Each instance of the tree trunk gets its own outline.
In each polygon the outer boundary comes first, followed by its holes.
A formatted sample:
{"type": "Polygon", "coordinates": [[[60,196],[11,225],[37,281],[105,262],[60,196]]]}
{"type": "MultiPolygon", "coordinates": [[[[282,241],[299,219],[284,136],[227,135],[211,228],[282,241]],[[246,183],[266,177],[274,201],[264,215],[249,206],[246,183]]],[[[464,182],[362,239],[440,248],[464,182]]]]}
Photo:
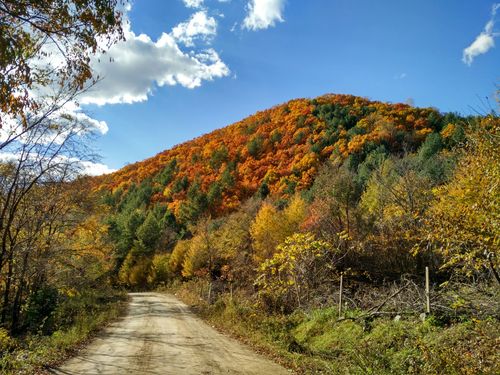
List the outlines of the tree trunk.
{"type": "Polygon", "coordinates": [[[9,304],[9,299],[10,291],[12,280],[13,269],[12,258],[12,254],[11,254],[8,260],[8,269],[7,273],[6,284],[3,299],[3,306],[2,311],[1,318],[0,322],[5,325],[7,316],[9,304]]]}
{"type": "Polygon", "coordinates": [[[487,257],[489,262],[490,266],[491,269],[497,282],[500,284],[500,276],[497,271],[493,262],[493,253],[489,253],[487,257]]]}
{"type": "Polygon", "coordinates": [[[16,291],[13,304],[12,311],[12,332],[16,332],[18,328],[19,322],[21,303],[21,298],[24,292],[26,284],[25,277],[27,269],[29,256],[29,252],[26,250],[23,260],[23,266],[19,280],[19,285],[16,291]]]}

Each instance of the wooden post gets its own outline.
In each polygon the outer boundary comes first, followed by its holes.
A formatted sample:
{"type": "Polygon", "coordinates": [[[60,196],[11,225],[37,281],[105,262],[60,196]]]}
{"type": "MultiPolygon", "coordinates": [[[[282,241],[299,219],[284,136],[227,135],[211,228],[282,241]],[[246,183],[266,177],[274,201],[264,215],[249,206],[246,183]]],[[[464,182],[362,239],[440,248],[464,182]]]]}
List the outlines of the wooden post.
{"type": "Polygon", "coordinates": [[[429,271],[429,267],[426,267],[425,270],[425,285],[426,305],[426,314],[430,314],[430,288],[429,271]]]}
{"type": "Polygon", "coordinates": [[[343,284],[343,275],[341,272],[340,279],[340,284],[339,295],[338,312],[339,318],[341,317],[342,311],[342,302],[343,284]]]}
{"type": "Polygon", "coordinates": [[[211,303],[211,299],[212,287],[212,283],[210,280],[209,285],[208,294],[207,301],[210,306],[211,303]]]}

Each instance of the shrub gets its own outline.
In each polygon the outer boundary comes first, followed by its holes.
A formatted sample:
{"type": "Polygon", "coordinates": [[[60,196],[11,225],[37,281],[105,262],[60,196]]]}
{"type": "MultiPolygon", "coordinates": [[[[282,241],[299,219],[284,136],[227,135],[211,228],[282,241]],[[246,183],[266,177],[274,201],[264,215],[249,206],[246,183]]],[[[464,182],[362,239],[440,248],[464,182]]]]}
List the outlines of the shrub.
{"type": "Polygon", "coordinates": [[[51,315],[58,305],[59,298],[59,294],[56,288],[47,285],[42,287],[30,297],[27,305],[26,320],[26,324],[29,331],[34,332],[40,332],[44,334],[48,334],[52,332],[54,322],[51,315]]]}
{"type": "Polygon", "coordinates": [[[0,354],[2,354],[11,350],[16,346],[16,341],[12,338],[9,335],[8,331],[4,328],[0,328],[0,354]]]}
{"type": "Polygon", "coordinates": [[[329,244],[323,241],[316,240],[313,234],[308,233],[304,234],[296,233],[285,240],[284,244],[278,246],[277,251],[271,258],[261,263],[256,284],[260,289],[261,300],[269,307],[275,309],[279,308],[284,311],[289,311],[308,302],[319,289],[320,285],[326,282],[331,272],[330,259],[333,255],[329,244]]]}
{"type": "Polygon", "coordinates": [[[170,260],[170,254],[158,254],[153,257],[148,277],[148,284],[153,285],[167,284],[171,280],[173,276],[170,270],[169,262],[170,260]]]}

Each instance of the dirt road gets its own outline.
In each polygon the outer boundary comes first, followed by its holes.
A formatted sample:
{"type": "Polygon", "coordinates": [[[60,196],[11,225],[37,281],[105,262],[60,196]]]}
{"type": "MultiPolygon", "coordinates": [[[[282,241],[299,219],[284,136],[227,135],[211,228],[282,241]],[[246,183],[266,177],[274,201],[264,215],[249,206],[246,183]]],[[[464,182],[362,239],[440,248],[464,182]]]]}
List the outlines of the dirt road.
{"type": "Polygon", "coordinates": [[[222,335],[194,316],[185,305],[172,296],[156,293],[131,293],[131,300],[127,316],[112,325],[85,349],[58,369],[52,370],[54,374],[78,375],[125,374],[156,374],[160,375],[173,374],[238,374],[279,375],[290,374],[287,370],[253,352],[248,348],[237,342],[222,335]]]}

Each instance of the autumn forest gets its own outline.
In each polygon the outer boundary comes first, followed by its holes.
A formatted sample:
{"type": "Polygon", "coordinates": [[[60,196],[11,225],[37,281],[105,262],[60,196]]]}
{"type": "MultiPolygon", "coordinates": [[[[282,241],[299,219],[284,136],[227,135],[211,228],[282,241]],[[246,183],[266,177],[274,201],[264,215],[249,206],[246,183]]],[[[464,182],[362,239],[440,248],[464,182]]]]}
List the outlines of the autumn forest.
{"type": "Polygon", "coordinates": [[[41,2],[0,0],[0,359],[0,372],[8,374],[43,374],[74,354],[105,326],[126,314],[131,292],[152,292],[174,295],[206,322],[294,372],[303,374],[499,374],[500,296],[500,122],[497,96],[487,108],[467,115],[343,94],[327,94],[314,98],[292,99],[228,125],[107,174],[88,177],[81,166],[98,160],[92,147],[96,122],[78,109],[78,100],[103,79],[93,74],[91,57],[132,34],[122,23],[127,8],[119,1],[90,0],[41,2]],[[62,55],[60,66],[43,66],[39,60],[51,55],[55,45],[62,55]]]}
{"type": "MultiPolygon", "coordinates": [[[[492,141],[499,121],[493,116],[466,118],[453,114],[442,114],[432,108],[422,109],[403,104],[393,105],[345,95],[327,95],[314,99],[298,99],[259,113],[242,121],[164,152],[154,157],[93,181],[93,190],[103,196],[104,217],[115,252],[115,269],[120,280],[130,286],[144,287],[154,259],[171,265],[172,277],[193,277],[203,273],[218,281],[224,272],[232,273],[240,256],[256,266],[276,254],[275,248],[295,233],[309,233],[319,240],[326,240],[342,260],[337,273],[347,270],[367,280],[395,278],[414,272],[427,261],[438,274],[484,277],[494,272],[482,254],[494,251],[494,229],[481,220],[476,224],[478,232],[488,240],[476,238],[479,248],[473,252],[453,248],[461,239],[439,233],[454,224],[449,205],[466,203],[466,197],[455,197],[451,192],[466,183],[456,174],[482,173],[473,168],[471,149],[466,147],[467,135],[481,138],[481,147],[488,147],[482,139],[492,141]],[[214,235],[210,248],[201,245],[199,235],[214,235]]],[[[485,157],[495,157],[495,146],[490,144],[491,150],[473,150],[485,157]]],[[[478,199],[480,186],[475,186],[474,199],[478,199]]],[[[489,192],[491,204],[495,203],[494,190],[489,192]]]]}
{"type": "MultiPolygon", "coordinates": [[[[298,312],[317,311],[323,315],[339,304],[339,281],[343,277],[343,310],[352,321],[369,321],[380,316],[418,316],[426,312],[424,282],[425,267],[432,277],[432,292],[429,307],[436,326],[448,326],[466,319],[489,319],[498,313],[498,256],[498,119],[495,114],[465,118],[455,114],[443,114],[432,108],[417,108],[404,104],[387,104],[351,96],[332,94],[313,99],[297,99],[256,114],[237,123],[168,150],[142,162],[130,165],[114,174],[92,180],[92,190],[102,199],[98,216],[106,229],[102,241],[110,246],[110,276],[113,283],[135,290],[172,286],[217,323],[227,327],[226,319],[235,319],[242,332],[265,329],[267,316],[280,316],[292,326],[274,338],[290,352],[313,350],[314,365],[300,365],[308,369],[325,366],[315,362],[335,344],[308,342],[317,335],[338,335],[324,330],[324,325],[342,315],[327,316],[314,333],[306,333],[301,344],[293,333],[297,325],[312,324],[308,317],[295,322],[298,312]]],[[[473,373],[479,368],[475,357],[461,357],[461,349],[426,365],[385,364],[378,368],[393,371],[434,371],[449,360],[473,373]]],[[[477,327],[466,334],[492,344],[494,331],[480,333],[477,327]]],[[[487,373],[496,367],[494,358],[482,348],[483,368],[487,373]]],[[[438,351],[431,344],[422,351],[438,351]]]]}

